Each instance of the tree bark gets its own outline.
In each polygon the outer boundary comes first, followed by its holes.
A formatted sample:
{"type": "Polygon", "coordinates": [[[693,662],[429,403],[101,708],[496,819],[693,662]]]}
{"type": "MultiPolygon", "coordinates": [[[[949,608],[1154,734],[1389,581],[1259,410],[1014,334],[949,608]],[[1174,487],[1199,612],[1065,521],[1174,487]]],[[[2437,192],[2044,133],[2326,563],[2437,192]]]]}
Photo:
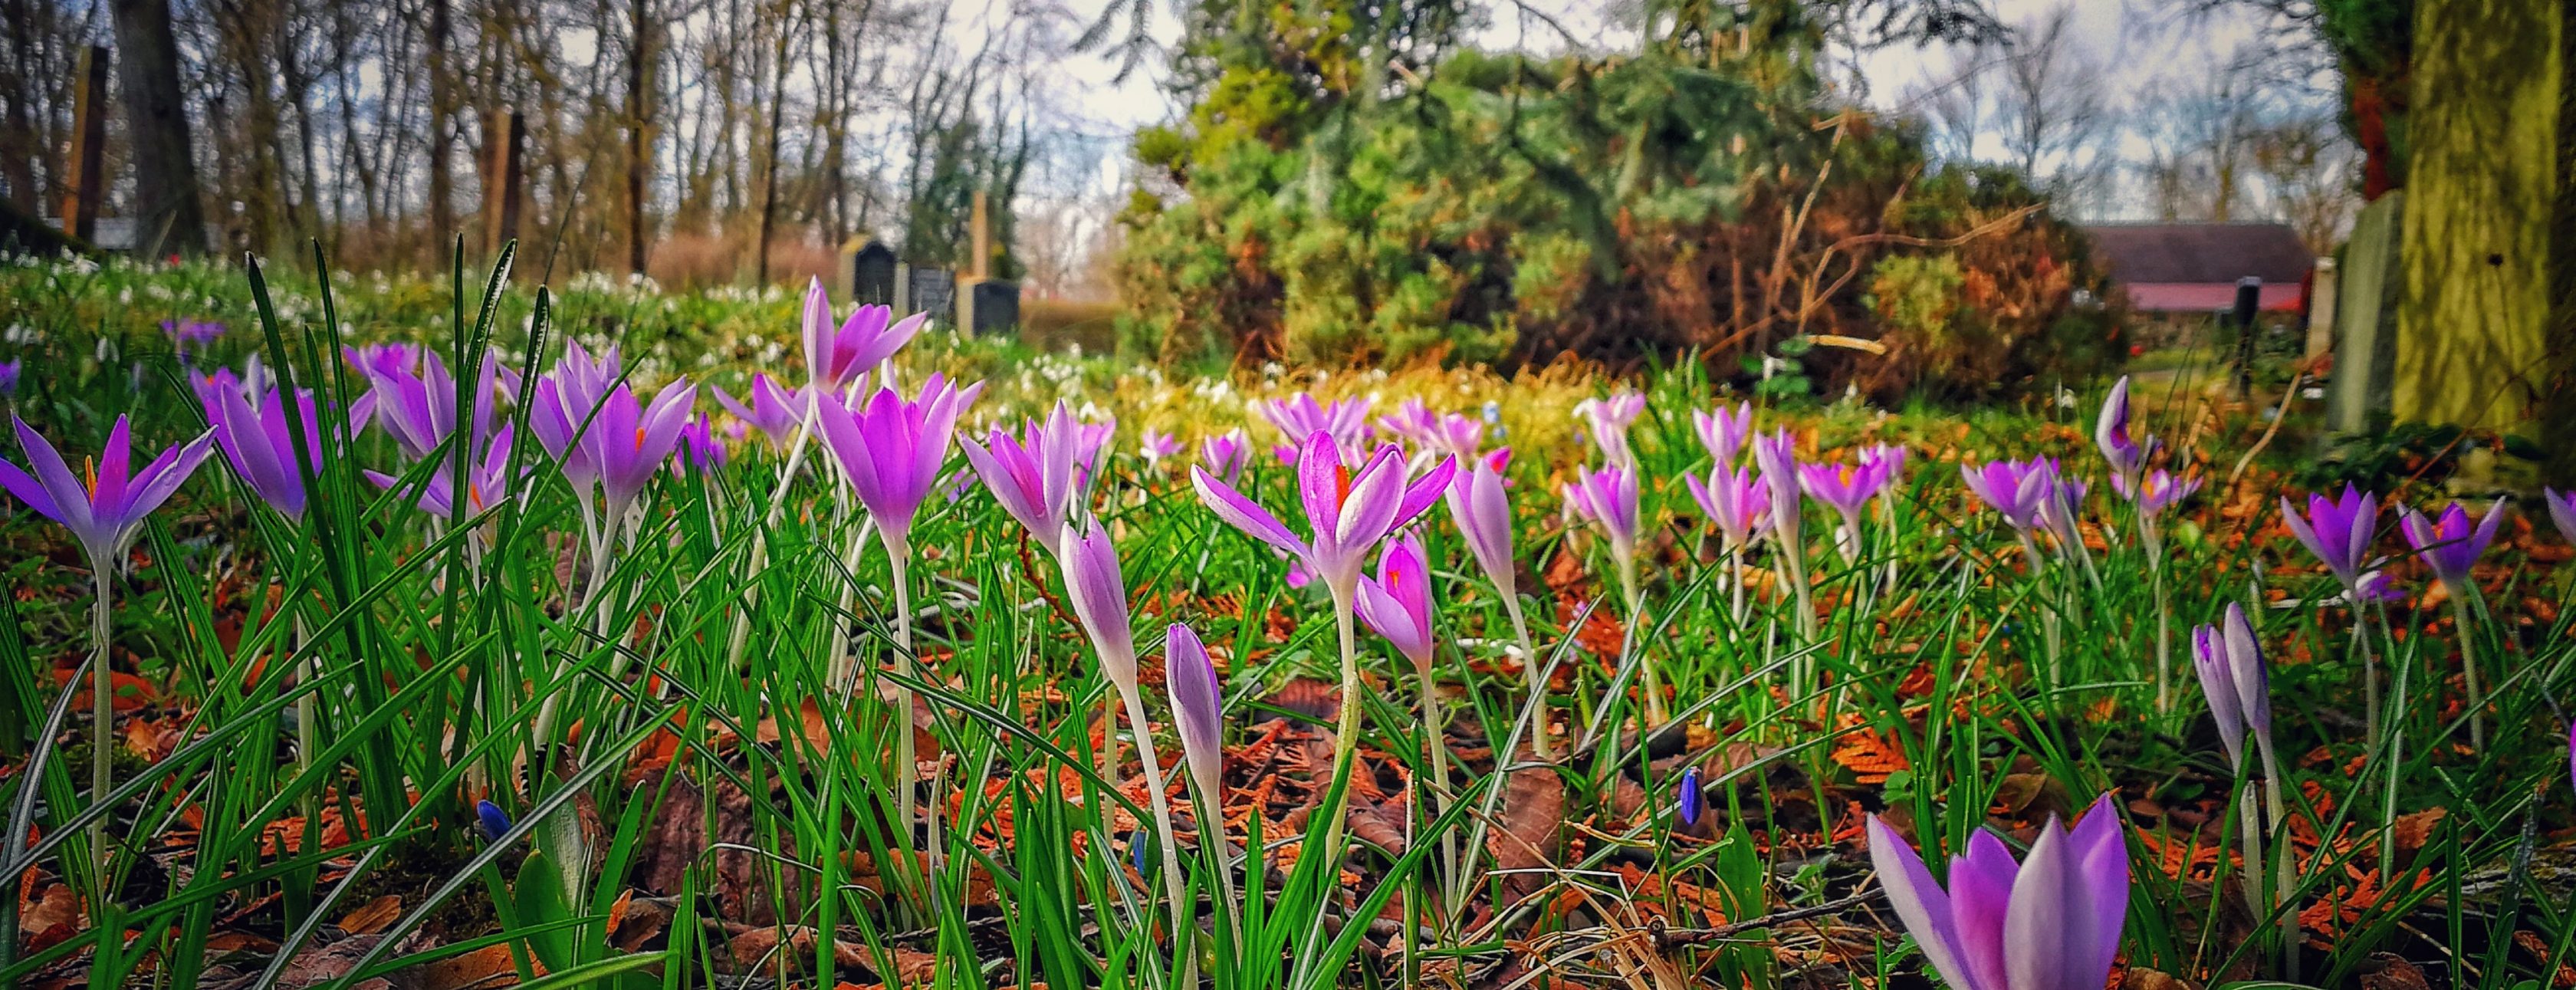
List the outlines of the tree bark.
{"type": "Polygon", "coordinates": [[[136,178],[134,208],[138,253],[151,258],[169,252],[196,254],[206,249],[204,216],[179,73],[180,64],[169,0],[110,0],[121,91],[128,115],[127,128],[136,178]]]}
{"type": "Polygon", "coordinates": [[[630,7],[631,39],[628,82],[628,161],[626,191],[628,219],[628,266],[631,273],[642,274],[646,268],[650,228],[646,211],[652,163],[651,159],[653,26],[650,21],[649,0],[632,0],[630,7]]]}

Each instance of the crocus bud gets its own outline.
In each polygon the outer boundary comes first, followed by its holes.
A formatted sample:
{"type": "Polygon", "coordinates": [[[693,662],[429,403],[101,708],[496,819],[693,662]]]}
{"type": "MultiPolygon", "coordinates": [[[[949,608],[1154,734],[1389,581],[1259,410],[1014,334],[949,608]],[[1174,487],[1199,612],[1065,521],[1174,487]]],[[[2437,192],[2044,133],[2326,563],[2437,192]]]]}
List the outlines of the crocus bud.
{"type": "MultiPolygon", "coordinates": [[[[1478,565],[1506,600],[1516,593],[1512,519],[1504,481],[1494,461],[1481,457],[1464,461],[1464,468],[1455,474],[1444,496],[1450,514],[1478,565]]],[[[1508,447],[1499,450],[1507,458],[1508,447]]]]}
{"type": "Polygon", "coordinates": [[[1685,826],[1696,825],[1704,805],[1700,769],[1694,766],[1685,770],[1680,779],[1678,790],[1678,815],[1685,826]]]}
{"type": "Polygon", "coordinates": [[[1382,550],[1377,577],[1360,579],[1355,603],[1357,614],[1427,676],[1433,662],[1434,642],[1426,556],[1418,536],[1408,532],[1388,541],[1382,550]]]}
{"type": "Polygon", "coordinates": [[[2241,761],[2244,737],[2250,729],[2269,766],[2271,759],[2268,671],[2252,626],[2243,608],[2231,601],[2220,625],[2195,627],[2192,636],[2196,670],[2231,763],[2241,761]]]}
{"type": "MultiPolygon", "coordinates": [[[[1194,631],[1184,624],[1174,623],[1166,631],[1166,683],[1186,761],[1202,800],[1212,804],[1220,800],[1222,760],[1222,706],[1218,678],[1205,647],[1194,631]]],[[[1201,808],[1202,827],[1222,817],[1213,806],[1201,808]]]]}
{"type": "Polygon", "coordinates": [[[1079,529],[1071,522],[1061,525],[1059,557],[1070,603],[1099,655],[1104,672],[1122,689],[1134,691],[1138,677],[1126,593],[1115,545],[1096,519],[1085,519],[1079,529]]]}

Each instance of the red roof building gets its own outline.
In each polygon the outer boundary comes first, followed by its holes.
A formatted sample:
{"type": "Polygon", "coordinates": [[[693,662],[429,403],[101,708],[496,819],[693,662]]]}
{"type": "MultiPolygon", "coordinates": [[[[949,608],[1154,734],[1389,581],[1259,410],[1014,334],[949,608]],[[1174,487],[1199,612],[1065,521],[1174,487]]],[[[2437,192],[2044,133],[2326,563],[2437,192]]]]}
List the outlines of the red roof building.
{"type": "Polygon", "coordinates": [[[2270,312],[2301,312],[2304,307],[2304,286],[2314,270],[2315,257],[2289,226],[2277,223],[2144,223],[2091,225],[2084,228],[2115,283],[2126,292],[2133,310],[2152,313],[2203,314],[2231,309],[2239,279],[2250,276],[2262,279],[2258,308],[2270,312]]]}

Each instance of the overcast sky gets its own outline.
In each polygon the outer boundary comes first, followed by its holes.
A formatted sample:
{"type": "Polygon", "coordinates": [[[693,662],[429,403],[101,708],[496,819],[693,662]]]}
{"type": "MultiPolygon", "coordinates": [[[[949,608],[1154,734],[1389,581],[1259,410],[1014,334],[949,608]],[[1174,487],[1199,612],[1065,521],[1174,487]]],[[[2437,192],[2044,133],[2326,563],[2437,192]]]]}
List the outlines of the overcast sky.
{"type": "MultiPolygon", "coordinates": [[[[2177,17],[2173,0],[1989,0],[1989,6],[2004,23],[2018,25],[2035,19],[2061,5],[2074,8],[2077,38],[2106,67],[2106,77],[2118,90],[2145,87],[2171,74],[2212,67],[2239,43],[2256,37],[2257,22],[2242,13],[2222,13],[2188,23],[2177,17]]],[[[1170,120],[1177,112],[1158,85],[1163,66],[1149,63],[1123,82],[1113,82],[1117,67],[1108,57],[1078,56],[1064,66],[1069,90],[1095,122],[1129,127],[1170,120]]],[[[1897,109],[1909,92],[1949,71],[1956,53],[1948,46],[1899,45],[1866,54],[1857,63],[1858,77],[1872,106],[1897,109]]],[[[1634,30],[1611,23],[1606,12],[1615,5],[1583,0],[1530,0],[1529,8],[1545,13],[1590,47],[1607,50],[1633,45],[1634,30]]],[[[1488,13],[1492,20],[1472,40],[1483,48],[1552,51],[1563,47],[1555,29],[1522,15],[1511,4],[1498,4],[1488,13]]],[[[954,0],[960,21],[982,22],[1008,6],[1007,0],[954,0]]],[[[1180,29],[1167,3],[1157,3],[1153,17],[1154,37],[1168,45],[1180,29]]],[[[1084,18],[1096,17],[1108,0],[1070,0],[1071,9],[1084,18]]]]}

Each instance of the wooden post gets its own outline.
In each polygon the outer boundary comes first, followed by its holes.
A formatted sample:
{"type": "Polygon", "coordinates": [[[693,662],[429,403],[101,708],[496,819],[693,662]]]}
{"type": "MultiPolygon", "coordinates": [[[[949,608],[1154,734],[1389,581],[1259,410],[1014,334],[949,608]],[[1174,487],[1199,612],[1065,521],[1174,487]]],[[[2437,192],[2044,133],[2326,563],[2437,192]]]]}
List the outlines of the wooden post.
{"type": "Polygon", "coordinates": [[[61,202],[61,225],[64,232],[84,242],[92,240],[104,190],[103,169],[110,61],[108,48],[89,45],[80,55],[74,95],[74,122],[69,171],[71,180],[61,202]]]}
{"type": "Polygon", "coordinates": [[[987,194],[985,190],[978,189],[973,192],[971,212],[971,241],[974,255],[968,272],[979,281],[991,278],[992,246],[987,194]]]}
{"type": "Polygon", "coordinates": [[[496,255],[505,244],[517,238],[523,178],[524,121],[514,108],[503,107],[495,112],[487,136],[490,156],[485,175],[484,208],[487,254],[496,255]]]}

